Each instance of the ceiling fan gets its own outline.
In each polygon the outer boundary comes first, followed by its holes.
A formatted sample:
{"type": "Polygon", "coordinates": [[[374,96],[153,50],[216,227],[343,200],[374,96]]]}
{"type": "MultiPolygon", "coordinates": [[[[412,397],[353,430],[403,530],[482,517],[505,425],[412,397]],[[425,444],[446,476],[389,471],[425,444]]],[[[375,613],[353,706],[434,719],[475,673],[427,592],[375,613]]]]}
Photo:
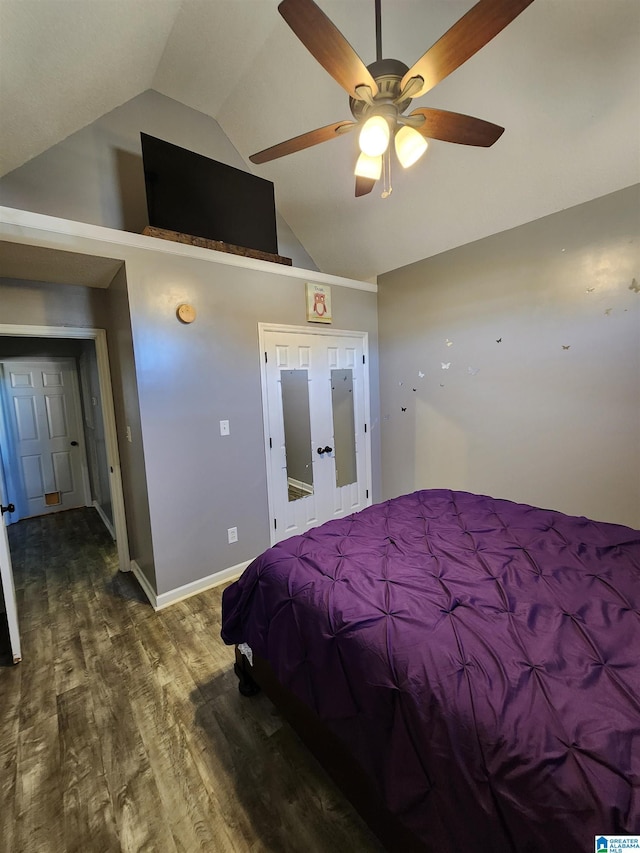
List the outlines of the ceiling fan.
{"type": "MultiPolygon", "coordinates": [[[[381,33],[381,0],[375,0],[376,30],[376,61],[366,66],[342,34],[313,0],[282,0],[277,10],[304,45],[329,74],[347,91],[353,120],[340,121],[303,134],[258,152],[250,157],[252,163],[261,164],[332,139],[358,128],[360,152],[356,166],[356,197],[370,193],[382,173],[384,163],[390,164],[388,153],[392,138],[398,159],[405,168],[416,162],[426,150],[428,138],[475,146],[489,147],[497,141],[505,129],[492,123],[458,113],[423,107],[405,113],[413,99],[424,95],[471,57],[518,16],[534,0],[480,0],[461,18],[410,68],[399,60],[382,58],[381,33]]],[[[382,196],[388,195],[392,189],[388,186],[382,196]]]]}

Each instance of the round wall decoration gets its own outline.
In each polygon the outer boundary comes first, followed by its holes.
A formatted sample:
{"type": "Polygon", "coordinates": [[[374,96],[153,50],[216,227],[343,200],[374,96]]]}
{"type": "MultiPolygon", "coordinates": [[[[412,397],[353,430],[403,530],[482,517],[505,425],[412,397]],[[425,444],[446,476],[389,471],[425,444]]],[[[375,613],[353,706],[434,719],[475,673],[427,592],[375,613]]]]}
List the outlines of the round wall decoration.
{"type": "Polygon", "coordinates": [[[191,305],[187,303],[183,303],[178,306],[177,311],[177,316],[180,321],[187,324],[192,323],[196,318],[196,313],[195,308],[191,305]]]}

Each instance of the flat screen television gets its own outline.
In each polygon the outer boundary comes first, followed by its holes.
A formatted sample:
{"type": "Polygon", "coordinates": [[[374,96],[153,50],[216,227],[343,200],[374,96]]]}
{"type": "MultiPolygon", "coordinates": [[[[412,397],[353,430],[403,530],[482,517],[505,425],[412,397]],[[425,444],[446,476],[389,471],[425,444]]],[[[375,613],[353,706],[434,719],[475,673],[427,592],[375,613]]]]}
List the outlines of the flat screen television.
{"type": "Polygon", "coordinates": [[[274,187],[272,182],[141,132],[141,139],[149,224],[156,227],[274,254],[278,254],[275,208],[274,187]]]}

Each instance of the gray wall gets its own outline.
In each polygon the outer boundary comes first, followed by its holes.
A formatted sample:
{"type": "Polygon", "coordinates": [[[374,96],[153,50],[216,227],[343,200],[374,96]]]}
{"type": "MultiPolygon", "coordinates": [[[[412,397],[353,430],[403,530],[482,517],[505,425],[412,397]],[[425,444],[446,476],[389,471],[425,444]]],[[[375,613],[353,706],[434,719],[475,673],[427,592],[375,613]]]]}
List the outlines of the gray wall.
{"type": "Polygon", "coordinates": [[[126,512],[130,554],[154,589],[156,585],[153,545],[149,509],[149,501],[136,371],[127,286],[124,265],[114,278],[107,292],[108,304],[108,341],[119,452],[122,474],[123,493],[126,512]]]}
{"type": "MultiPolygon", "coordinates": [[[[0,205],[138,233],[148,224],[140,142],[141,131],[245,171],[251,171],[251,167],[245,163],[215,120],[153,90],[149,89],[0,179],[0,205]]],[[[282,217],[277,215],[279,254],[292,258],[295,266],[307,269],[317,268],[282,217]]]]}
{"type": "MultiPolygon", "coordinates": [[[[305,279],[281,275],[276,264],[271,272],[219,264],[198,258],[148,251],[130,251],[126,266],[149,497],[158,594],[252,559],[270,544],[257,323],[279,323],[306,326],[305,279]],[[175,311],[182,301],[194,305],[198,317],[190,326],[178,322],[175,311]],[[227,544],[227,528],[238,527],[239,542],[227,544]],[[219,420],[230,421],[230,436],[220,437],[219,420]]],[[[373,422],[378,413],[377,308],[375,293],[335,286],[331,289],[335,328],[369,331],[372,402],[373,496],[379,495],[378,432],[373,422]]]]}
{"type": "Polygon", "coordinates": [[[101,396],[100,391],[96,349],[93,341],[79,341],[82,346],[82,352],[78,360],[78,367],[83,417],[84,433],[92,500],[101,510],[113,530],[114,521],[110,485],[110,480],[101,396]]]}
{"type": "Polygon", "coordinates": [[[78,286],[0,278],[0,323],[15,324],[89,327],[105,327],[107,311],[107,299],[105,290],[78,286]]]}
{"type": "Polygon", "coordinates": [[[383,496],[388,497],[420,488],[441,487],[467,490],[640,527],[640,208],[640,187],[635,186],[381,276],[379,280],[383,496]]]}
{"type": "MultiPolygon", "coordinates": [[[[153,561],[141,440],[134,445],[126,441],[126,426],[129,422],[140,437],[140,419],[135,381],[135,373],[125,280],[122,273],[117,276],[109,290],[70,285],[7,279],[0,279],[0,324],[70,326],[106,329],[121,462],[123,487],[131,557],[136,559],[153,584],[153,561]]],[[[46,348],[49,354],[59,355],[68,349],[77,356],[80,343],[52,340],[46,348]]],[[[35,347],[44,347],[43,339],[35,339],[35,347]]]]}

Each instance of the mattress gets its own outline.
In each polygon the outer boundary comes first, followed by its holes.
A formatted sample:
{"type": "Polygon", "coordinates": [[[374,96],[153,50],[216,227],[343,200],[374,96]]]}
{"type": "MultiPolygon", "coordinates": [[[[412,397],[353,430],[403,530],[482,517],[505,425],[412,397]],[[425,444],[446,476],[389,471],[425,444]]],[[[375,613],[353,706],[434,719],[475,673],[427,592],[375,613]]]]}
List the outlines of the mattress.
{"type": "Polygon", "coordinates": [[[390,811],[432,850],[521,853],[555,849],[572,852],[593,850],[594,836],[640,832],[640,531],[485,496],[445,490],[427,490],[390,500],[281,542],[258,557],[223,595],[223,637],[226,643],[244,643],[270,664],[280,682],[306,703],[343,742],[374,783],[390,811]]]}

